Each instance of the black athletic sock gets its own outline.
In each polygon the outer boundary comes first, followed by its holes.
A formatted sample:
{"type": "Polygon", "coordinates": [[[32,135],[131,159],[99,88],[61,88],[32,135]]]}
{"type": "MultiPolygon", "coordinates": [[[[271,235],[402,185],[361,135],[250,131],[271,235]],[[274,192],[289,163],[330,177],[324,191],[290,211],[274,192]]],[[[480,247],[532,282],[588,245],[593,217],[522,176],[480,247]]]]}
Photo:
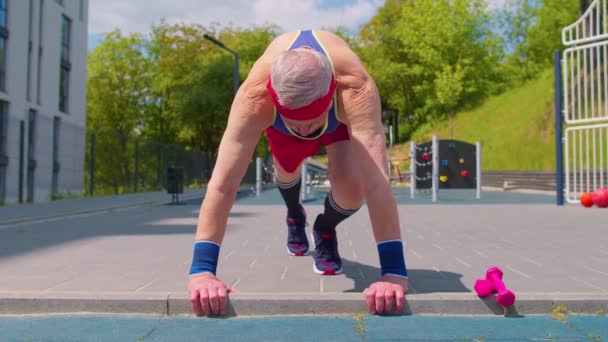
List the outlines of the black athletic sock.
{"type": "Polygon", "coordinates": [[[287,207],[288,211],[288,217],[294,218],[300,218],[301,215],[302,217],[300,201],[301,177],[289,183],[285,183],[277,182],[278,187],[281,194],[287,207]]]}
{"type": "Polygon", "coordinates": [[[330,192],[325,199],[324,209],[324,213],[318,216],[315,222],[314,229],[321,231],[329,229],[333,229],[341,222],[347,218],[353,215],[358,209],[348,210],[340,208],[334,200],[330,190],[330,192]]]}

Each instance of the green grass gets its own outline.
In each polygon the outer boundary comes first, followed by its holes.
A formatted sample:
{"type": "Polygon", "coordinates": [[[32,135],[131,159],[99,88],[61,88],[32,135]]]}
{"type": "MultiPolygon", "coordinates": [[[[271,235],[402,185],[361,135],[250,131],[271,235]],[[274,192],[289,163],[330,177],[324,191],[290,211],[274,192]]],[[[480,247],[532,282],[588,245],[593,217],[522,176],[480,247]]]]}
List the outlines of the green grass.
{"type": "Polygon", "coordinates": [[[55,201],[69,199],[78,199],[82,197],[80,195],[69,192],[55,192],[50,194],[50,201],[55,201]]]}
{"type": "Polygon", "coordinates": [[[356,332],[360,334],[363,342],[365,341],[365,329],[363,323],[363,321],[365,317],[363,314],[354,314],[353,317],[356,323],[353,327],[353,328],[356,332]]]}
{"type": "MultiPolygon", "coordinates": [[[[555,156],[554,111],[553,104],[554,96],[552,70],[547,69],[538,78],[523,85],[487,99],[483,104],[473,110],[458,113],[453,120],[453,129],[450,130],[449,120],[438,122],[424,126],[417,130],[412,137],[418,143],[430,141],[432,135],[437,135],[441,139],[452,139],[466,141],[472,143],[478,141],[482,142],[483,170],[555,170],[555,156]]],[[[408,151],[409,147],[402,150],[408,151]]]]}

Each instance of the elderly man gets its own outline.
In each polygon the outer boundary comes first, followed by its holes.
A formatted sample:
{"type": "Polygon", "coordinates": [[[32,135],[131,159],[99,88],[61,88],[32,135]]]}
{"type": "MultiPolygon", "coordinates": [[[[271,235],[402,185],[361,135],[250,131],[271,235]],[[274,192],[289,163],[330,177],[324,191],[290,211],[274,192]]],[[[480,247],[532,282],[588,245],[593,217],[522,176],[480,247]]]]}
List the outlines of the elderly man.
{"type": "Polygon", "coordinates": [[[336,226],[357,211],[366,200],[379,255],[381,270],[381,278],[365,290],[365,299],[370,313],[386,313],[401,312],[408,283],[396,203],[391,190],[385,159],[385,133],[381,122],[379,94],[374,82],[356,55],[343,40],[329,32],[316,30],[287,33],[276,38],[255,64],[235,97],[230,113],[226,130],[221,141],[217,162],[200,211],[188,286],[193,311],[198,315],[222,315],[226,314],[228,288],[215,276],[221,243],[223,239],[230,209],[255,147],[263,132],[267,135],[275,163],[275,171],[279,190],[287,206],[287,251],[290,255],[301,256],[309,254],[309,243],[314,243],[314,255],[313,272],[323,275],[334,275],[342,272],[342,262],[337,248],[336,226]],[[306,213],[299,200],[301,180],[299,170],[304,159],[317,153],[320,143],[325,145],[328,154],[331,189],[325,201],[324,212],[317,217],[312,228],[312,241],[308,241],[306,231],[306,213]]]}

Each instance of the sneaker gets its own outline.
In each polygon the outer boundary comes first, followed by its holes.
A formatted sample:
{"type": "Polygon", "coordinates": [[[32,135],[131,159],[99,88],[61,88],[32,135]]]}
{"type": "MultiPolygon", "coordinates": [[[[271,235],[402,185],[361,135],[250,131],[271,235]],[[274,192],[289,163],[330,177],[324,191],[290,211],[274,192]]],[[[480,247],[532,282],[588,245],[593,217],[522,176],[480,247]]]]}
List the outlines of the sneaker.
{"type": "Polygon", "coordinates": [[[313,269],[314,273],[322,275],[336,275],[342,273],[342,262],[338,250],[336,231],[335,227],[330,229],[317,229],[316,224],[312,233],[312,238],[315,244],[315,249],[313,269]]]}
{"type": "Polygon", "coordinates": [[[294,218],[288,216],[286,220],[288,228],[287,249],[288,254],[294,256],[303,256],[308,255],[309,251],[309,245],[305,230],[306,224],[306,212],[302,206],[300,206],[301,210],[301,216],[294,218]]]}

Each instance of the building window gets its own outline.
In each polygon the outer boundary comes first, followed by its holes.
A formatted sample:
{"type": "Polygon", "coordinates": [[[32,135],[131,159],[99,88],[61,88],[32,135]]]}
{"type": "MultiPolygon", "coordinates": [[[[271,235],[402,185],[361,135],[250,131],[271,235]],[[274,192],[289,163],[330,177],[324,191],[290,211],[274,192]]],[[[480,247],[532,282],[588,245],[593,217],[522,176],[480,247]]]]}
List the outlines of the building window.
{"type": "Polygon", "coordinates": [[[80,0],[79,3],[79,19],[80,21],[84,21],[84,14],[85,8],[84,0],[80,0]]]}
{"type": "Polygon", "coordinates": [[[28,157],[27,168],[27,193],[26,202],[34,202],[35,177],[35,173],[37,164],[35,156],[36,139],[37,111],[32,109],[29,112],[28,122],[27,143],[27,153],[28,157]]]}
{"type": "Polygon", "coordinates": [[[3,167],[2,158],[6,155],[7,149],[7,143],[8,121],[8,103],[4,101],[0,100],[0,167],[3,167]]]}
{"type": "Polygon", "coordinates": [[[44,4],[45,4],[44,0],[40,0],[39,16],[38,31],[38,51],[37,76],[37,86],[36,90],[37,98],[37,104],[42,105],[41,98],[41,94],[42,72],[41,68],[42,68],[43,45],[44,29],[43,31],[44,23],[43,17],[44,13],[44,4]]]}
{"type": "Polygon", "coordinates": [[[8,162],[7,149],[8,115],[8,103],[0,100],[0,202],[3,202],[6,198],[5,194],[6,186],[6,179],[8,162]]]}
{"type": "Polygon", "coordinates": [[[56,3],[61,6],[64,6],[64,1],[62,0],[55,0],[56,3]]]}
{"type": "Polygon", "coordinates": [[[58,193],[59,174],[60,170],[59,153],[60,139],[61,117],[54,117],[53,124],[53,139],[52,162],[53,160],[52,169],[52,177],[51,192],[54,194],[58,193]]]}
{"type": "Polygon", "coordinates": [[[70,50],[71,28],[71,20],[65,16],[62,16],[62,28],[61,51],[60,73],[59,96],[59,110],[66,113],[68,112],[69,87],[70,71],[71,67],[70,58],[70,50]]]}
{"type": "Polygon", "coordinates": [[[6,55],[7,57],[6,48],[6,41],[9,36],[7,20],[8,15],[7,8],[7,0],[0,0],[0,91],[6,91],[6,55]]]}
{"type": "Polygon", "coordinates": [[[6,29],[7,27],[7,0],[0,0],[0,28],[6,29]]]}
{"type": "Polygon", "coordinates": [[[6,49],[6,38],[2,36],[0,36],[0,91],[6,92],[6,54],[7,56],[6,49]]]}
{"type": "Polygon", "coordinates": [[[28,36],[28,54],[27,63],[26,97],[27,101],[31,101],[31,93],[32,89],[31,85],[32,69],[31,71],[32,65],[32,57],[33,43],[32,39],[33,33],[33,10],[34,12],[33,3],[34,0],[29,0],[29,7],[28,36]]]}

